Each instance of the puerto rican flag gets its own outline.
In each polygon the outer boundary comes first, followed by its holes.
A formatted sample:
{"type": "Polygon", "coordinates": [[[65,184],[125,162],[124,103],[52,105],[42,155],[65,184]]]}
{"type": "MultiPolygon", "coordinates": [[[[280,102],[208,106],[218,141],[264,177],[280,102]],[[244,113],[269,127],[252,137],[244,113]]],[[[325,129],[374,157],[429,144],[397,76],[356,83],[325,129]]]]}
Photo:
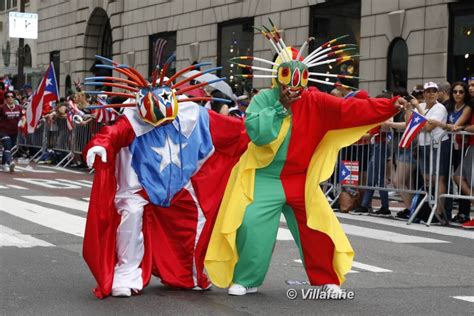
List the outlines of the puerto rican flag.
{"type": "Polygon", "coordinates": [[[409,148],[413,140],[419,133],[423,127],[427,122],[427,119],[423,116],[417,113],[418,112],[413,112],[409,120],[406,128],[401,138],[399,145],[399,147],[404,148],[409,148]]]}
{"type": "MultiPolygon", "coordinates": [[[[119,115],[117,111],[111,108],[103,108],[101,109],[97,109],[92,113],[94,113],[96,117],[96,121],[99,123],[107,123],[115,121],[119,116],[119,115]]],[[[107,101],[100,97],[98,97],[97,100],[99,104],[103,106],[107,105],[107,101]]]]}
{"type": "Polygon", "coordinates": [[[26,116],[27,119],[28,133],[33,133],[43,113],[43,110],[49,108],[51,102],[55,101],[59,101],[59,96],[57,83],[54,71],[53,63],[51,62],[35,93],[33,94],[31,102],[28,104],[26,116]]]}
{"type": "Polygon", "coordinates": [[[8,91],[10,87],[11,85],[12,87],[12,84],[8,76],[5,76],[3,79],[3,81],[5,89],[6,90],[8,91]]]}
{"type": "Polygon", "coordinates": [[[342,160],[340,161],[339,172],[339,180],[341,184],[358,185],[359,171],[359,163],[356,161],[352,161],[342,160]]]}
{"type": "Polygon", "coordinates": [[[71,110],[67,111],[66,115],[66,119],[67,127],[70,131],[72,130],[74,126],[73,122],[73,118],[74,114],[73,111],[69,111],[71,110]]]}

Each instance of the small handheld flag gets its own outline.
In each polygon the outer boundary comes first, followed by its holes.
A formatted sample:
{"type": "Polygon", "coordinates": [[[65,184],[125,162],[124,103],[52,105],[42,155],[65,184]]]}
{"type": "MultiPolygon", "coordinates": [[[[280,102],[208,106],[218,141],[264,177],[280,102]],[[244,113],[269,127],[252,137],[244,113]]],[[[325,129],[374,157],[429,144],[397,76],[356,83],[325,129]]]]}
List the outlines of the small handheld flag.
{"type": "Polygon", "coordinates": [[[413,140],[419,133],[423,127],[427,122],[427,119],[423,116],[417,113],[418,112],[413,112],[409,120],[406,128],[401,138],[399,145],[399,147],[404,148],[409,148],[413,140]]]}

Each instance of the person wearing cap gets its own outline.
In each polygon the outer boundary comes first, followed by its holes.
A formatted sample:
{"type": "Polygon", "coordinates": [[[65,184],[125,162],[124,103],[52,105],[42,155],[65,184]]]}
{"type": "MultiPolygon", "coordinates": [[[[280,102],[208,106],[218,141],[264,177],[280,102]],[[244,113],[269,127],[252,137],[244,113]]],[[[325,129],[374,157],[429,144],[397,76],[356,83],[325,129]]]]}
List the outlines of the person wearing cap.
{"type": "Polygon", "coordinates": [[[17,137],[18,131],[18,124],[22,117],[22,108],[15,103],[15,94],[9,91],[4,94],[5,102],[3,105],[0,105],[0,138],[2,142],[3,146],[2,164],[2,168],[4,172],[13,172],[15,167],[12,157],[11,150],[16,144],[17,137]]]}
{"type": "Polygon", "coordinates": [[[22,89],[23,89],[25,95],[29,98],[32,94],[33,90],[32,91],[32,86],[29,84],[25,84],[22,89]]]}
{"type": "MultiPolygon", "coordinates": [[[[437,176],[439,180],[438,192],[440,195],[446,193],[446,188],[445,181],[447,176],[449,165],[449,159],[444,158],[449,156],[449,137],[445,134],[443,129],[439,127],[439,123],[446,124],[448,117],[448,113],[445,106],[438,102],[438,93],[439,89],[437,84],[433,82],[426,82],[423,87],[423,91],[424,103],[419,104],[420,112],[428,121],[423,128],[421,132],[418,136],[418,149],[417,156],[419,159],[419,167],[423,177],[425,188],[427,191],[430,183],[434,186],[437,176]],[[437,157],[438,150],[440,150],[439,173],[436,175],[437,157]],[[432,157],[429,156],[432,149],[432,157]]],[[[439,203],[435,214],[437,219],[443,224],[447,223],[446,217],[444,213],[444,205],[439,203]]]]}

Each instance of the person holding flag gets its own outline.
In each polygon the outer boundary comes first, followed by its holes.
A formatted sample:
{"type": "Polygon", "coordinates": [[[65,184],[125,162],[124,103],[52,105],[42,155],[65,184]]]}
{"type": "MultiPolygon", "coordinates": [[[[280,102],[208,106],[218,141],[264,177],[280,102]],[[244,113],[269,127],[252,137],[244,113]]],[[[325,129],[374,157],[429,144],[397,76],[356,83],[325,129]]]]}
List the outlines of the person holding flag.
{"type": "Polygon", "coordinates": [[[53,63],[51,62],[42,79],[37,89],[33,95],[31,102],[27,108],[26,116],[27,122],[28,133],[34,133],[35,130],[42,115],[49,113],[51,109],[51,102],[55,102],[59,101],[59,92],[57,83],[55,75],[53,63]]]}
{"type": "MultiPolygon", "coordinates": [[[[413,122],[408,126],[414,126],[413,132],[407,131],[412,134],[420,130],[420,126],[418,122],[422,122],[424,117],[427,121],[421,128],[421,131],[418,136],[417,158],[419,161],[419,167],[423,177],[425,189],[429,193],[430,182],[433,186],[439,176],[438,195],[446,194],[446,180],[449,170],[450,142],[449,137],[440,125],[446,125],[448,117],[448,113],[446,107],[437,101],[438,97],[438,85],[433,82],[426,82],[423,87],[423,94],[425,102],[419,105],[423,113],[416,114],[413,111],[413,122]],[[436,170],[438,151],[440,151],[439,172],[436,170]]],[[[435,214],[436,218],[442,224],[448,224],[448,220],[445,214],[444,203],[437,203],[437,208],[435,214]]],[[[406,113],[410,115],[410,108],[406,113]]]]}
{"type": "MultiPolygon", "coordinates": [[[[248,108],[245,123],[251,143],[232,171],[217,217],[206,256],[205,265],[213,284],[228,289],[229,295],[243,295],[257,292],[257,288],[262,284],[268,270],[282,212],[299,248],[305,269],[311,285],[324,285],[323,290],[340,297],[341,291],[340,287],[351,268],[354,252],[336,217],[320,187],[320,183],[329,178],[333,172],[339,149],[353,143],[369,130],[394,115],[407,102],[402,99],[342,99],[306,87],[309,81],[335,86],[340,84],[312,78],[320,75],[328,78],[327,74],[310,73],[309,68],[317,65],[340,61],[348,56],[333,58],[340,50],[324,54],[329,50],[335,50],[346,46],[332,45],[337,39],[325,43],[305,58],[300,58],[304,48],[299,51],[285,45],[278,30],[273,26],[271,31],[267,28],[261,32],[270,41],[278,56],[275,62],[251,56],[243,56],[238,59],[264,62],[274,65],[272,69],[236,64],[240,67],[269,72],[264,75],[252,74],[245,77],[271,77],[275,87],[260,91],[252,100],[248,108]]],[[[345,75],[331,75],[336,77],[345,75]]]]}

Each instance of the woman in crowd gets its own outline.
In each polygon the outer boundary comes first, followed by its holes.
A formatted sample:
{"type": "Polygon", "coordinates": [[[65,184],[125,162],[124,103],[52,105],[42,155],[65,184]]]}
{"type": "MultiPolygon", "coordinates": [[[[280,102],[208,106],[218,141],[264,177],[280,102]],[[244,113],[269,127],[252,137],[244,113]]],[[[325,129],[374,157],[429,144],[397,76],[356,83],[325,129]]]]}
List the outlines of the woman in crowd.
{"type": "MultiPolygon", "coordinates": [[[[450,97],[447,109],[448,111],[448,122],[445,129],[451,132],[455,132],[468,125],[471,119],[472,111],[471,107],[469,103],[470,97],[467,84],[460,82],[455,82],[451,87],[450,97]]],[[[453,170],[456,170],[461,162],[461,158],[464,154],[468,146],[468,138],[460,135],[455,135],[451,142],[452,150],[452,166],[453,170]]],[[[457,215],[452,218],[451,222],[458,224],[463,224],[469,220],[469,213],[470,205],[469,201],[460,199],[459,202],[459,210],[457,215]]],[[[447,214],[449,219],[451,214],[447,214]]]]}
{"type": "MultiPolygon", "coordinates": [[[[406,111],[402,111],[394,117],[394,122],[390,123],[390,126],[394,131],[393,141],[394,147],[396,167],[393,181],[395,188],[403,190],[412,190],[416,189],[414,185],[416,165],[416,160],[413,154],[413,146],[407,149],[398,147],[403,130],[406,128],[406,123],[409,119],[406,111]]],[[[408,219],[410,214],[410,207],[412,202],[413,194],[401,191],[399,193],[402,199],[405,209],[397,213],[397,217],[403,219],[408,219]]],[[[410,96],[406,90],[397,89],[394,93],[394,96],[400,96],[406,98],[409,102],[409,107],[420,113],[419,100],[412,95],[416,93],[415,89],[410,96]]]]}
{"type": "MultiPolygon", "coordinates": [[[[437,101],[438,95],[438,87],[436,83],[430,82],[424,83],[424,95],[425,103],[420,104],[420,107],[424,108],[424,113],[422,113],[428,121],[423,128],[421,133],[418,136],[418,156],[420,170],[423,175],[425,189],[430,193],[430,188],[434,187],[437,179],[438,181],[438,195],[446,194],[446,178],[448,174],[449,166],[449,150],[450,144],[448,136],[444,134],[444,130],[439,126],[447,124],[448,113],[444,105],[437,101]],[[436,173],[438,150],[440,151],[439,172],[436,173]]],[[[448,221],[445,215],[444,205],[438,201],[435,214],[437,219],[443,224],[447,224],[448,221]]]]}

